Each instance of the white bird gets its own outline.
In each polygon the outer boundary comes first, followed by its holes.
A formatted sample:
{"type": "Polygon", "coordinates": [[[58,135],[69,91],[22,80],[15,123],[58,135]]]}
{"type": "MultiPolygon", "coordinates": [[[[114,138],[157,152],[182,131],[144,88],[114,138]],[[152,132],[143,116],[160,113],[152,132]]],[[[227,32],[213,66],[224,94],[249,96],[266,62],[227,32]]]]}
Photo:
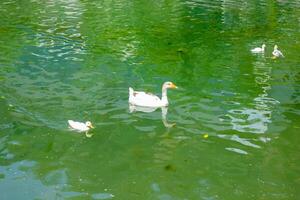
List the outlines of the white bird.
{"type": "Polygon", "coordinates": [[[165,82],[162,87],[162,96],[161,100],[158,96],[156,96],[150,93],[146,93],[141,91],[134,91],[130,86],[129,91],[129,103],[136,106],[149,107],[161,107],[168,106],[167,89],[170,88],[177,88],[177,87],[174,83],[170,82],[165,82]]]}
{"type": "Polygon", "coordinates": [[[81,132],[86,131],[87,131],[91,128],[95,128],[91,125],[93,124],[89,121],[85,122],[85,123],[73,121],[74,120],[68,120],[69,127],[73,129],[81,132]]]}
{"type": "Polygon", "coordinates": [[[251,52],[254,53],[264,53],[266,45],[264,44],[263,43],[262,47],[257,47],[253,49],[251,49],[251,52]]]}
{"type": "Polygon", "coordinates": [[[278,50],[278,46],[276,45],[275,44],[274,49],[272,53],[274,57],[273,58],[281,57],[285,57],[284,56],[280,50],[278,50]]]}

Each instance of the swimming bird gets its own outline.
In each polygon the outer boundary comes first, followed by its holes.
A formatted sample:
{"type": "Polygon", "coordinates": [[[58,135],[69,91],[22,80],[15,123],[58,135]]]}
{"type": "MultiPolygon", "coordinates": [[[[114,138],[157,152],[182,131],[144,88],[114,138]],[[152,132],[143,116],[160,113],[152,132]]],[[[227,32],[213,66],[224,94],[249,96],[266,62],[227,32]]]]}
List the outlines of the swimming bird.
{"type": "Polygon", "coordinates": [[[130,87],[129,90],[129,103],[136,106],[149,107],[161,107],[168,106],[167,89],[173,89],[178,87],[173,83],[171,82],[165,82],[162,87],[162,98],[160,99],[159,97],[152,94],[141,91],[134,91],[134,89],[130,87]]]}
{"type": "Polygon", "coordinates": [[[87,131],[91,128],[95,128],[91,125],[93,124],[89,121],[85,122],[85,123],[73,121],[74,120],[68,120],[69,127],[73,129],[81,132],[86,131],[87,131]]]}
{"type": "Polygon", "coordinates": [[[254,53],[264,53],[266,45],[264,44],[263,43],[262,47],[257,47],[253,49],[251,49],[251,52],[254,53]]]}
{"type": "Polygon", "coordinates": [[[276,44],[274,47],[273,53],[272,51],[273,57],[273,58],[284,57],[284,56],[280,50],[278,50],[278,46],[276,44]]]}

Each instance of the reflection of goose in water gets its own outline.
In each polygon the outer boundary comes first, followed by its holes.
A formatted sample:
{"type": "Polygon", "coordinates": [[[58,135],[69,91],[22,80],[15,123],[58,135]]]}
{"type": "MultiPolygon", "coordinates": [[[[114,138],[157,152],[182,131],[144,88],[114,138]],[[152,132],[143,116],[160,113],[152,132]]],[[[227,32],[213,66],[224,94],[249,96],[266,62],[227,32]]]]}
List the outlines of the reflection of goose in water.
{"type": "MultiPolygon", "coordinates": [[[[129,104],[129,109],[130,113],[136,112],[140,112],[149,113],[156,111],[157,107],[148,107],[136,106],[129,104]]],[[[167,117],[168,107],[161,107],[162,115],[162,120],[165,127],[169,128],[173,127],[176,123],[168,123],[167,121],[167,117]]]]}
{"type": "MultiPolygon", "coordinates": [[[[173,129],[169,129],[175,125],[175,123],[168,123],[167,121],[167,117],[168,107],[161,107],[162,117],[162,121],[165,127],[167,128],[164,134],[160,135],[160,138],[157,143],[155,143],[154,162],[161,165],[162,163],[162,167],[166,170],[173,170],[176,168],[171,164],[173,163],[169,163],[169,162],[173,156],[174,150],[182,140],[182,138],[179,138],[179,139],[175,137],[170,135],[169,132],[173,129]]],[[[136,106],[129,104],[129,109],[130,113],[137,112],[151,113],[155,111],[160,108],[156,108],[146,107],[136,106]]]]}

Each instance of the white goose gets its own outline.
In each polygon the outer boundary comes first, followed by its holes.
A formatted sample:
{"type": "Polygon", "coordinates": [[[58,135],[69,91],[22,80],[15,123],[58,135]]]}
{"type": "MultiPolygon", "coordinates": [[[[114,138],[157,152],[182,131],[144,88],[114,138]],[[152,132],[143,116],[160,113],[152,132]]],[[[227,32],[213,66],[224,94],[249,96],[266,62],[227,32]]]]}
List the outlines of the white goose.
{"type": "Polygon", "coordinates": [[[254,53],[264,53],[266,45],[264,44],[263,43],[262,47],[257,47],[253,49],[251,49],[251,52],[254,53]]]}
{"type": "Polygon", "coordinates": [[[276,45],[275,44],[274,49],[272,53],[274,57],[272,58],[284,57],[284,56],[280,50],[278,50],[278,46],[276,45]]]}
{"type": "Polygon", "coordinates": [[[68,120],[69,127],[73,129],[81,132],[86,131],[87,131],[91,128],[95,128],[91,125],[93,124],[89,121],[85,122],[85,123],[73,121],[74,120],[68,120]]]}
{"type": "Polygon", "coordinates": [[[136,106],[149,107],[161,107],[168,106],[167,89],[170,88],[177,88],[177,87],[174,83],[170,82],[165,82],[162,87],[162,96],[161,100],[158,96],[156,96],[150,93],[146,93],[141,91],[134,91],[130,86],[129,91],[129,103],[136,106]]]}

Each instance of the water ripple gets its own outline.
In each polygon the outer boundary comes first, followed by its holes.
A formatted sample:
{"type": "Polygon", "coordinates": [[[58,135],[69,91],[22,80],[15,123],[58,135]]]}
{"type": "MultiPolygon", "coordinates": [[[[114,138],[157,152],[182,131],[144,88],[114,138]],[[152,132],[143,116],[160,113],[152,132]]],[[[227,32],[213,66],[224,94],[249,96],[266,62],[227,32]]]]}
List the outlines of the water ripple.
{"type": "Polygon", "coordinates": [[[226,149],[225,147],[226,150],[231,151],[236,153],[241,154],[247,155],[248,153],[246,151],[236,148],[227,147],[226,149]]]}

